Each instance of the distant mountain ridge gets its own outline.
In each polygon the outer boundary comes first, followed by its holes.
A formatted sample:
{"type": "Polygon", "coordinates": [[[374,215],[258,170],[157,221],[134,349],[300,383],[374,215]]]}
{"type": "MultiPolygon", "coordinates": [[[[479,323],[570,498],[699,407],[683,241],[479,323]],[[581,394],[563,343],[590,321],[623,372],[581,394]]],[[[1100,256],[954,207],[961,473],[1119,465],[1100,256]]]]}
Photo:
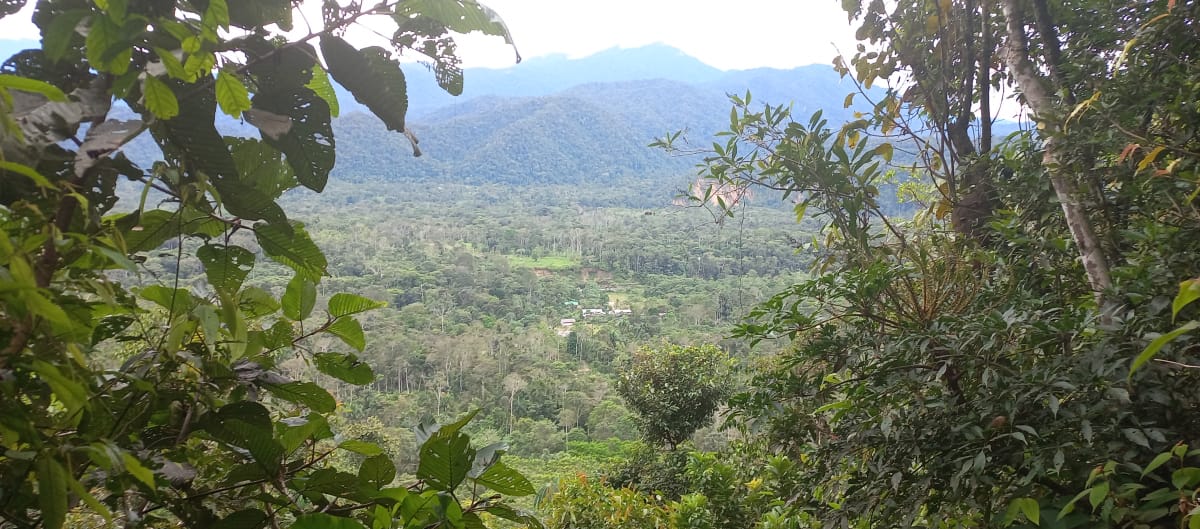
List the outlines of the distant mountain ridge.
{"type": "MultiPolygon", "coordinates": [[[[788,70],[764,69],[721,71],[669,47],[656,45],[632,49],[612,49],[583,59],[539,58],[505,70],[466,70],[464,95],[455,98],[443,93],[426,70],[409,69],[410,127],[420,139],[424,157],[413,159],[405,139],[388,135],[377,119],[346,113],[335,125],[340,159],[334,176],[348,180],[376,180],[394,177],[446,179],[471,182],[568,183],[615,177],[653,177],[689,175],[697,159],[679,158],[646,146],[657,137],[676,130],[687,130],[689,138],[700,145],[710,144],[712,134],[729,127],[730,94],[752,93],[754,103],[791,104],[798,120],[821,108],[834,125],[850,117],[855,109],[843,109],[844,96],[853,89],[829,66],[809,66],[788,70]]],[[[353,101],[347,93],[339,101],[353,101]]]]}
{"type": "MultiPolygon", "coordinates": [[[[349,181],[400,178],[446,179],[456,181],[522,183],[566,183],[618,177],[637,178],[688,175],[696,160],[674,157],[645,145],[671,131],[687,129],[690,139],[707,146],[712,134],[728,127],[730,103],[727,94],[752,92],[755,103],[793,104],[797,119],[806,119],[814,110],[823,109],[832,124],[849,117],[853,109],[841,108],[846,93],[852,90],[829,66],[808,66],[787,70],[765,69],[722,71],[663,44],[630,49],[610,49],[578,60],[560,56],[536,57],[506,69],[467,69],[463,96],[450,96],[438,87],[431,72],[420,64],[406,64],[410,127],[420,139],[424,156],[415,159],[406,138],[390,132],[346,91],[336,87],[342,115],[335,120],[338,160],[333,176],[349,181]]],[[[144,166],[158,155],[148,137],[127,148],[127,152],[144,166]]],[[[253,134],[252,126],[219,116],[220,129],[234,135],[253,134]]],[[[35,41],[0,41],[0,57],[40,45],[35,41]]]]}

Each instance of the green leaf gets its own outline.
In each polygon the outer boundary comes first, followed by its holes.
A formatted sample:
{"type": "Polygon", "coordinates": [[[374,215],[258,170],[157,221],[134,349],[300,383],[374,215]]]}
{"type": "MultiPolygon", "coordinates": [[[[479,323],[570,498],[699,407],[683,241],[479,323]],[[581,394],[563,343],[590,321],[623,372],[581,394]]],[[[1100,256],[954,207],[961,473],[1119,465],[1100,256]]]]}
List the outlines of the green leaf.
{"type": "Polygon", "coordinates": [[[143,101],[146,107],[159,119],[168,120],[179,115],[180,109],[178,101],[173,91],[164,83],[156,77],[150,75],[146,75],[143,82],[143,101]]]}
{"type": "Polygon", "coordinates": [[[253,108],[246,113],[247,120],[260,129],[264,141],[284,153],[298,180],[304,186],[319,192],[323,190],[336,159],[335,142],[331,122],[331,109],[325,99],[307,86],[320,66],[314,62],[315,51],[307,44],[279,49],[255,44],[252,54],[270,55],[272,59],[255,65],[251,70],[260,87],[252,101],[253,108]]]}
{"type": "Polygon", "coordinates": [[[1142,471],[1141,476],[1144,477],[1164,464],[1173,456],[1170,452],[1165,452],[1156,456],[1142,471]]]}
{"type": "Polygon", "coordinates": [[[51,62],[59,62],[73,48],[72,44],[75,36],[80,34],[75,30],[83,19],[90,14],[90,10],[82,9],[76,9],[57,14],[43,30],[42,37],[42,49],[45,56],[51,62]]]}
{"type": "Polygon", "coordinates": [[[475,481],[499,493],[512,496],[523,496],[530,495],[536,492],[529,480],[519,472],[501,462],[496,462],[485,470],[475,481]]]}
{"type": "Polygon", "coordinates": [[[351,384],[358,385],[370,384],[374,379],[374,373],[369,365],[359,361],[355,355],[328,352],[315,354],[316,366],[320,372],[351,384]]]}
{"type": "Polygon", "coordinates": [[[47,529],[59,529],[64,526],[68,504],[67,490],[70,477],[62,466],[55,458],[51,457],[49,452],[44,452],[36,461],[36,474],[38,486],[38,506],[40,506],[42,526],[47,529]]]}
{"type": "Polygon", "coordinates": [[[223,529],[259,529],[266,526],[269,520],[267,514],[260,509],[243,509],[230,514],[224,517],[218,522],[213,526],[223,529]]]}
{"type": "Polygon", "coordinates": [[[325,69],[319,66],[312,67],[312,77],[305,87],[311,90],[327,103],[331,117],[337,118],[341,110],[340,109],[335,89],[325,69]]]}
{"type": "Polygon", "coordinates": [[[1178,489],[1192,489],[1200,485],[1200,468],[1192,467],[1184,467],[1172,473],[1172,484],[1178,489]]]}
{"type": "Polygon", "coordinates": [[[152,471],[144,466],[136,457],[126,452],[122,454],[122,460],[125,470],[136,479],[146,485],[150,490],[154,490],[156,486],[154,475],[152,471]]]}
{"type": "MultiPolygon", "coordinates": [[[[503,37],[507,44],[513,45],[512,37],[506,25],[496,12],[474,0],[408,0],[397,5],[395,17],[398,21],[415,16],[424,16],[436,20],[450,30],[461,34],[465,34],[478,31],[488,35],[503,37]]],[[[518,52],[516,61],[520,63],[520,56],[518,52]]]]}
{"type": "Polygon", "coordinates": [[[48,385],[56,398],[67,408],[68,414],[73,415],[87,404],[89,397],[89,393],[83,385],[67,377],[55,366],[42,360],[33,360],[30,366],[33,371],[38,374],[38,378],[48,385]]]}
{"type": "Polygon", "coordinates": [[[1029,498],[1017,498],[1011,503],[1010,511],[1013,506],[1018,511],[1025,516],[1025,518],[1035,525],[1040,525],[1040,508],[1038,503],[1035,499],[1029,498]]]}
{"type": "Polygon", "coordinates": [[[326,274],[327,264],[325,256],[309,237],[301,225],[282,225],[271,223],[258,223],[253,227],[260,246],[269,257],[303,275],[307,279],[315,281],[326,274]]]}
{"type": "Polygon", "coordinates": [[[1200,279],[1192,279],[1181,282],[1179,292],[1172,302],[1172,310],[1173,318],[1178,316],[1178,313],[1189,304],[1200,298],[1200,279]]]}
{"type": "Polygon", "coordinates": [[[1200,326],[1200,321],[1193,320],[1177,329],[1161,336],[1152,341],[1135,359],[1131,365],[1129,379],[1141,367],[1155,356],[1163,346],[1184,334],[1200,326]]]}
{"type": "Polygon", "coordinates": [[[346,316],[336,320],[326,328],[326,332],[338,337],[345,343],[361,352],[365,349],[366,343],[365,336],[360,323],[352,317],[346,316]]]}
{"type": "Polygon", "coordinates": [[[329,73],[361,103],[366,106],[383,121],[389,130],[401,132],[405,131],[405,117],[408,105],[405,78],[398,62],[391,59],[383,48],[371,47],[358,51],[340,37],[322,36],[320,44],[329,73]]]}
{"type": "Polygon", "coordinates": [[[358,473],[359,482],[364,482],[376,490],[381,489],[389,484],[395,479],[396,473],[395,465],[387,455],[383,454],[379,454],[365,459],[360,466],[358,473]]]}
{"type": "Polygon", "coordinates": [[[224,113],[235,118],[240,118],[243,111],[251,108],[250,100],[248,91],[240,79],[225,70],[220,70],[216,79],[215,93],[218,104],[224,113]]]}
{"type": "Polygon", "coordinates": [[[253,1],[235,0],[228,5],[229,20],[232,25],[250,30],[276,23],[284,32],[292,30],[292,13],[291,6],[288,0],[257,0],[253,1]]]}
{"type": "Polygon", "coordinates": [[[297,517],[290,527],[292,529],[368,529],[356,520],[350,518],[338,517],[322,513],[314,513],[312,514],[307,514],[297,517]]]}
{"type": "Polygon", "coordinates": [[[336,400],[325,389],[312,382],[291,382],[283,384],[264,384],[265,388],[273,395],[281,399],[306,406],[319,413],[332,413],[336,408],[336,400]]]}
{"type": "Polygon", "coordinates": [[[179,57],[175,55],[172,51],[156,47],[154,50],[155,54],[159,59],[163,66],[166,70],[169,77],[186,81],[193,81],[192,77],[185,71],[185,68],[179,57]]]}
{"type": "Polygon", "coordinates": [[[1093,511],[1101,505],[1107,497],[1110,489],[1109,481],[1101,481],[1091,488],[1091,492],[1089,494],[1089,503],[1093,506],[1093,511]]]}
{"type": "Polygon", "coordinates": [[[435,489],[443,491],[452,491],[465,479],[470,468],[475,453],[470,446],[469,437],[457,431],[448,435],[436,434],[420,447],[417,477],[424,480],[435,489]]]}
{"type": "Polygon", "coordinates": [[[253,268],[255,259],[254,254],[242,247],[208,244],[198,249],[196,255],[203,265],[208,281],[218,293],[224,296],[233,297],[241,287],[245,279],[253,268]]]}
{"type": "Polygon", "coordinates": [[[108,16],[95,15],[91,17],[92,22],[88,29],[86,39],[86,47],[88,63],[97,70],[120,76],[127,72],[132,62],[132,47],[128,39],[133,36],[133,32],[128,32],[108,16]]]}
{"type": "Polygon", "coordinates": [[[286,317],[294,321],[300,321],[310,316],[315,306],[316,296],[316,286],[314,282],[301,274],[296,274],[288,284],[281,300],[283,312],[286,317]]]}
{"type": "Polygon", "coordinates": [[[284,453],[283,447],[275,440],[269,412],[259,403],[243,401],[229,404],[212,413],[206,414],[200,422],[201,428],[217,440],[232,446],[242,448],[249,452],[254,461],[269,475],[274,475],[280,466],[284,453]]]}
{"type": "Polygon", "coordinates": [[[67,100],[66,96],[60,89],[55,86],[45,82],[9,74],[0,74],[0,88],[5,89],[12,89],[39,94],[44,96],[51,101],[59,102],[63,102],[67,100]]]}
{"type": "Polygon", "coordinates": [[[151,285],[142,289],[139,293],[142,298],[153,302],[166,309],[173,317],[188,313],[198,304],[198,300],[185,289],[181,288],[177,289],[168,287],[161,285],[151,285]]]}
{"type": "Polygon", "coordinates": [[[377,444],[358,440],[346,440],[337,446],[342,449],[362,455],[370,457],[376,456],[383,453],[382,449],[377,444]]]}
{"type": "Polygon", "coordinates": [[[355,314],[387,306],[386,302],[381,302],[357,295],[348,293],[337,293],[332,296],[329,301],[327,307],[331,317],[336,318],[355,314]]]}
{"type": "Polygon", "coordinates": [[[285,419],[279,436],[280,442],[287,454],[293,452],[303,445],[306,440],[322,438],[325,433],[331,433],[326,419],[321,415],[314,413],[304,418],[293,418],[285,419]]]}
{"type": "Polygon", "coordinates": [[[293,169],[286,161],[282,153],[267,143],[259,140],[240,138],[225,138],[231,148],[231,153],[240,181],[256,189],[267,199],[276,200],[286,191],[296,187],[298,183],[293,169]]]}

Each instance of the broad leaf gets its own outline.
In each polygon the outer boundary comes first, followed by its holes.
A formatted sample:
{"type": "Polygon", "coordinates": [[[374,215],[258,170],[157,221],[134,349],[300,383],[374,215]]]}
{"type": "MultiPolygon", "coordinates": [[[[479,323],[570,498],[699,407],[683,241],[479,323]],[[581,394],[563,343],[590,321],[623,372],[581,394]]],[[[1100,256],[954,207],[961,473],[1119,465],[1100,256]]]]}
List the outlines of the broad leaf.
{"type": "Polygon", "coordinates": [[[405,118],[408,104],[405,78],[398,62],[391,59],[383,48],[375,47],[358,50],[339,37],[326,36],[321,39],[321,48],[329,73],[361,103],[366,106],[383,121],[389,130],[401,132],[405,130],[405,118]]]}
{"type": "Polygon", "coordinates": [[[38,457],[35,467],[38,486],[38,506],[40,506],[42,526],[48,529],[58,529],[64,526],[68,503],[67,490],[70,477],[59,462],[47,453],[38,457]]]}
{"type": "Polygon", "coordinates": [[[346,316],[336,320],[326,328],[326,332],[340,338],[343,342],[361,352],[365,349],[366,344],[365,337],[361,324],[352,317],[346,316]]]}
{"type": "Polygon", "coordinates": [[[474,457],[474,451],[470,446],[469,437],[459,431],[448,435],[435,435],[422,445],[419,452],[420,458],[417,471],[417,477],[426,481],[430,486],[443,491],[452,491],[466,478],[474,457]]]}
{"type": "Polygon", "coordinates": [[[272,223],[259,223],[254,226],[256,237],[263,251],[272,259],[292,269],[306,278],[315,281],[325,274],[328,265],[325,256],[309,237],[301,225],[283,225],[272,223]]]}
{"type": "Polygon", "coordinates": [[[386,302],[381,302],[357,295],[348,293],[337,293],[332,296],[327,305],[327,309],[331,317],[336,318],[344,316],[356,314],[386,306],[386,302]]]}
{"type": "Polygon", "coordinates": [[[288,284],[284,294],[280,300],[285,317],[295,321],[300,321],[310,316],[315,306],[316,296],[316,286],[314,281],[301,274],[296,274],[288,284]]]}
{"type": "Polygon", "coordinates": [[[251,107],[248,91],[242,81],[233,74],[222,69],[218,73],[215,83],[215,93],[218,104],[224,113],[234,118],[240,118],[242,113],[251,107]]]}
{"type": "Polygon", "coordinates": [[[292,382],[284,384],[264,384],[265,388],[273,395],[281,399],[306,406],[319,413],[332,413],[336,408],[336,400],[325,389],[312,382],[292,382]]]}
{"type": "Polygon", "coordinates": [[[382,449],[377,444],[358,440],[346,440],[337,446],[342,449],[362,455],[370,457],[376,456],[383,453],[382,449]]]}
{"type": "Polygon", "coordinates": [[[232,298],[241,287],[244,280],[253,268],[255,260],[254,254],[244,248],[236,246],[229,246],[210,244],[197,249],[196,255],[203,264],[208,281],[219,294],[232,298]]]}
{"type": "Polygon", "coordinates": [[[366,363],[359,361],[355,355],[328,352],[315,354],[316,366],[320,372],[351,384],[358,385],[370,384],[374,379],[374,374],[370,366],[366,363]]]}
{"type": "Polygon", "coordinates": [[[209,433],[216,440],[248,451],[255,462],[269,475],[273,475],[280,466],[284,453],[283,447],[273,437],[273,426],[269,413],[261,404],[243,401],[227,405],[214,412],[207,414],[200,422],[201,428],[209,433]]]}
{"type": "Polygon", "coordinates": [[[536,492],[529,480],[519,472],[501,462],[496,462],[487,468],[479,477],[475,478],[476,482],[502,494],[514,496],[523,496],[530,495],[536,492]]]}
{"type": "Polygon", "coordinates": [[[360,466],[358,473],[359,481],[367,484],[376,490],[381,489],[389,484],[395,479],[396,473],[395,465],[390,458],[385,453],[366,458],[360,466]]]}
{"type": "Polygon", "coordinates": [[[155,117],[165,120],[171,119],[179,115],[180,109],[178,100],[174,92],[162,81],[151,75],[145,75],[142,88],[143,98],[143,103],[155,117]]]}

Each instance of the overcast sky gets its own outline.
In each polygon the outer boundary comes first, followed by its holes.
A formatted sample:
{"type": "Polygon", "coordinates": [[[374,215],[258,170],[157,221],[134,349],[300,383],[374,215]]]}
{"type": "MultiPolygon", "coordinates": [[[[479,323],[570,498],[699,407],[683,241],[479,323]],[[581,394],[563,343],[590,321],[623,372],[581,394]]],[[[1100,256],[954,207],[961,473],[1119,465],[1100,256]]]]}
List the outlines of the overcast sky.
{"type": "MultiPolygon", "coordinates": [[[[525,59],[557,53],[579,58],[611,47],[636,47],[653,43],[665,43],[720,69],[743,69],[759,67],[788,68],[815,63],[828,64],[836,53],[835,44],[845,51],[852,51],[852,32],[836,0],[610,0],[483,0],[484,4],[499,12],[510,28],[520,52],[525,59]]],[[[505,67],[513,63],[513,52],[497,38],[460,37],[460,53],[467,66],[505,67]]],[[[24,11],[0,20],[0,39],[36,39],[40,36],[29,20],[35,2],[31,1],[24,11]]]]}

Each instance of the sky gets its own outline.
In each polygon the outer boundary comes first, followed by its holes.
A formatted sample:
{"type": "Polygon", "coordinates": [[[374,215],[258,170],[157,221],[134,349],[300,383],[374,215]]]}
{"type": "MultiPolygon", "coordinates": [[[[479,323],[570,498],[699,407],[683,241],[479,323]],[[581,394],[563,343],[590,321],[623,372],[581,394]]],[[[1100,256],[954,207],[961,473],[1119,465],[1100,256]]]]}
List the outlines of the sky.
{"type": "MultiPolygon", "coordinates": [[[[520,54],[525,58],[557,54],[580,57],[614,47],[630,48],[656,43],[666,44],[721,70],[762,67],[787,68],[811,64],[829,64],[837,53],[835,45],[847,52],[853,51],[853,32],[837,0],[621,0],[483,0],[484,4],[498,12],[508,25],[520,54]]],[[[458,38],[460,55],[468,67],[506,67],[514,64],[514,53],[499,38],[476,35],[458,38]]],[[[0,20],[0,39],[39,39],[38,32],[29,20],[34,2],[30,1],[24,11],[0,20]]]]}

